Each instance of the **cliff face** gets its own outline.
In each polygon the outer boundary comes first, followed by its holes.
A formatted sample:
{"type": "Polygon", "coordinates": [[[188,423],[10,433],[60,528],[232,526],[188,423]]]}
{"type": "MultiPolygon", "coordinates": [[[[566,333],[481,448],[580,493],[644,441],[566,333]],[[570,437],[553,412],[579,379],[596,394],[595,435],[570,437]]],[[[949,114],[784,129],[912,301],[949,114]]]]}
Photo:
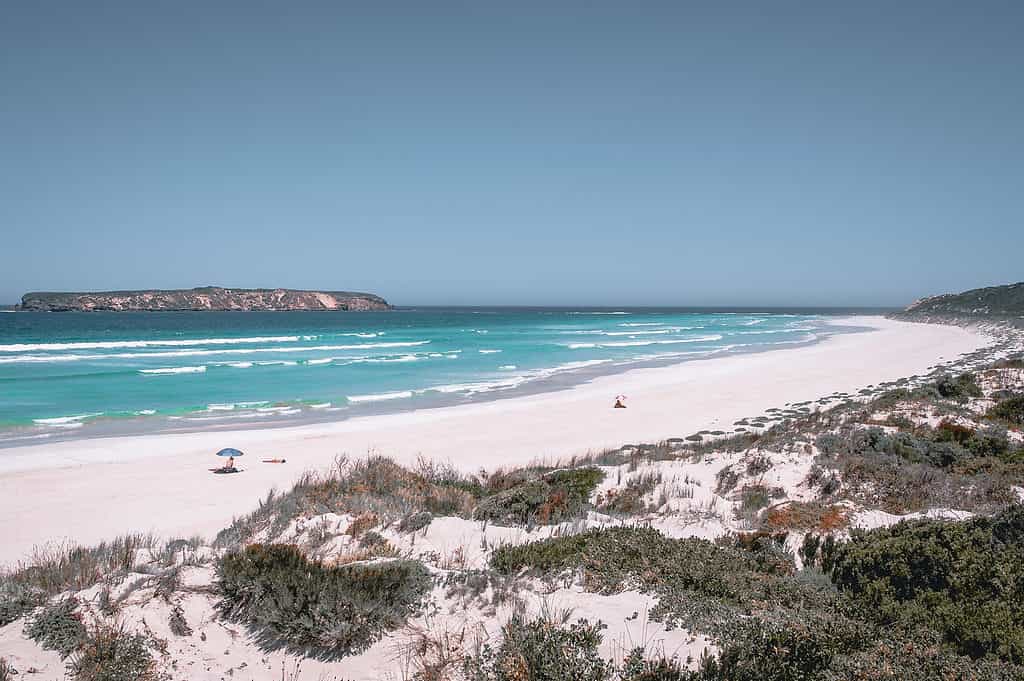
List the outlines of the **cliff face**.
{"type": "Polygon", "coordinates": [[[218,287],[204,287],[194,289],[122,291],[75,293],[32,292],[24,295],[18,309],[25,311],[269,311],[316,310],[361,311],[390,309],[390,305],[381,297],[366,293],[331,291],[311,291],[287,289],[229,289],[218,287]]]}

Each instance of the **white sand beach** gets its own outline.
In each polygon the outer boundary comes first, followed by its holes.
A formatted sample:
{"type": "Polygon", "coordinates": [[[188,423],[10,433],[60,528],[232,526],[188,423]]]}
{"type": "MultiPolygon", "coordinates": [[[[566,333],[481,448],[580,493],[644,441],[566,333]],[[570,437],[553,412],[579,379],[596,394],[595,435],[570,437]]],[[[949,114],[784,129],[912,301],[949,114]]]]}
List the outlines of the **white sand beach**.
{"type": "Polygon", "coordinates": [[[338,455],[361,456],[374,451],[408,463],[420,456],[447,461],[464,470],[488,469],[545,458],[552,459],[632,442],[650,442],[688,435],[700,429],[732,430],[735,419],[762,414],[764,410],[922,372],[987,344],[987,336],[958,327],[897,322],[878,317],[854,317],[839,322],[873,327],[869,332],[837,335],[811,346],[682,363],[668,367],[637,369],[560,391],[484,403],[284,428],[149,435],[61,442],[8,449],[0,453],[0,565],[16,563],[39,544],[67,541],[92,543],[128,532],[152,531],[163,536],[212,535],[238,515],[250,511],[271,488],[286,489],[304,470],[329,467],[338,455]],[[225,445],[245,450],[240,475],[212,475],[208,469],[220,463],[212,454],[225,445]],[[621,392],[629,396],[628,409],[611,409],[613,397],[621,392]],[[261,463],[267,458],[287,458],[287,464],[261,463]]]}

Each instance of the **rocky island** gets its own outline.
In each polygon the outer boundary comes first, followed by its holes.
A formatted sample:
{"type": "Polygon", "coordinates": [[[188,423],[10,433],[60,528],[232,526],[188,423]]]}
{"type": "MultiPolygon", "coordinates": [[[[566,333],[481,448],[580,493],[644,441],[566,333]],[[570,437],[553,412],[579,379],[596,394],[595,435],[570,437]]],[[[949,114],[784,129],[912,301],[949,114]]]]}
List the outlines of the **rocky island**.
{"type": "Polygon", "coordinates": [[[241,289],[210,286],[190,289],[162,290],[136,290],[97,292],[33,292],[25,294],[16,309],[22,311],[284,311],[308,310],[361,311],[392,309],[387,301],[376,295],[358,292],[297,290],[280,288],[270,289],[241,289]]]}

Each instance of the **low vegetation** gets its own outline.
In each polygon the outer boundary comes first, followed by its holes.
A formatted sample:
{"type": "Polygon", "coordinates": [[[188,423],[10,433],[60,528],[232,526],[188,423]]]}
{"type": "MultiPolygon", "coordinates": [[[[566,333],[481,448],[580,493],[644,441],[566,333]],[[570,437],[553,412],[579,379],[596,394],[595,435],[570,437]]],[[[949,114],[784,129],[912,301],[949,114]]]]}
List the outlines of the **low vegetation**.
{"type": "Polygon", "coordinates": [[[131,633],[122,627],[102,624],[96,626],[89,631],[80,650],[68,664],[68,675],[76,681],[157,681],[160,677],[156,670],[155,662],[150,652],[147,638],[140,634],[131,633]]]}
{"type": "Polygon", "coordinates": [[[253,544],[241,551],[225,554],[218,566],[218,587],[222,597],[220,608],[225,616],[249,625],[263,642],[270,647],[281,646],[330,657],[339,657],[364,651],[385,633],[402,625],[417,609],[432,583],[428,571],[418,561],[394,560],[333,566],[309,560],[296,546],[253,544]]]}
{"type": "Polygon", "coordinates": [[[501,483],[491,482],[486,489],[492,493],[481,500],[474,513],[474,518],[504,525],[554,524],[577,517],[587,506],[591,494],[604,476],[600,469],[588,467],[550,471],[533,477],[528,470],[524,472],[525,479],[520,482],[511,476],[504,475],[501,483]]]}
{"type": "Polygon", "coordinates": [[[65,659],[82,644],[86,637],[86,629],[81,617],[76,611],[79,602],[72,596],[47,605],[39,609],[27,623],[24,631],[26,635],[45,649],[58,652],[65,659]]]}

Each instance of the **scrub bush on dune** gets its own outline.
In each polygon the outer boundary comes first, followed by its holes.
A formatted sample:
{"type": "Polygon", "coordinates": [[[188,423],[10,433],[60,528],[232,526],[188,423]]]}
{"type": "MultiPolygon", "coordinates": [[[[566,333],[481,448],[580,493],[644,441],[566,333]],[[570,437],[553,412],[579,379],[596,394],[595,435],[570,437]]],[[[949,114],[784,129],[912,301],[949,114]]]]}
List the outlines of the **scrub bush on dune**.
{"type": "Polygon", "coordinates": [[[332,470],[325,474],[307,473],[289,491],[282,493],[270,492],[254,513],[239,518],[217,535],[214,545],[219,548],[237,548],[254,538],[257,533],[264,532],[265,541],[274,541],[294,518],[329,513],[350,514],[375,518],[374,522],[364,528],[399,520],[413,513],[427,511],[434,515],[468,517],[480,493],[480,487],[473,479],[462,475],[450,467],[421,462],[416,469],[406,468],[383,456],[372,456],[359,460],[339,459],[332,470]]]}
{"type": "Polygon", "coordinates": [[[71,654],[85,640],[86,630],[81,618],[75,611],[79,602],[71,596],[55,603],[43,607],[30,619],[23,632],[45,649],[57,651],[63,658],[71,654]]]}
{"type": "MultiPolygon", "coordinates": [[[[522,481],[510,476],[502,476],[502,484],[507,480],[510,486],[484,498],[475,509],[474,518],[504,525],[554,524],[575,518],[586,510],[591,494],[605,476],[599,468],[585,467],[581,468],[554,470],[535,477],[530,476],[529,471],[522,471],[522,481]]],[[[489,480],[493,488],[495,481],[489,480]]]]}
{"type": "Polygon", "coordinates": [[[528,620],[516,613],[502,629],[502,642],[496,647],[485,644],[478,655],[467,660],[464,676],[471,681],[519,681],[527,679],[534,681],[611,681],[614,667],[599,656],[598,647],[602,638],[600,632],[603,627],[599,624],[594,625],[582,620],[566,627],[542,618],[528,620]]]}
{"type": "Polygon", "coordinates": [[[48,598],[66,591],[78,591],[86,589],[103,580],[126,574],[134,568],[137,552],[143,548],[155,552],[160,548],[160,543],[154,536],[145,534],[132,534],[90,547],[71,545],[54,546],[35,553],[27,563],[9,571],[0,571],[0,627],[26,614],[33,608],[43,604],[48,598]]]}
{"type": "Polygon", "coordinates": [[[1024,426],[1024,395],[1019,395],[1002,400],[989,410],[988,415],[991,418],[999,419],[1016,426],[1024,426]]]}
{"type": "Polygon", "coordinates": [[[920,626],[939,632],[956,651],[973,658],[996,657],[1018,665],[1024,661],[1024,506],[1015,505],[991,518],[981,517],[958,523],[928,520],[908,522],[867,532],[854,531],[849,542],[838,547],[832,570],[832,581],[873,620],[884,626],[920,626]]]}
{"type": "Polygon", "coordinates": [[[131,633],[120,627],[105,625],[98,625],[88,633],[79,653],[75,655],[67,667],[68,677],[78,681],[157,681],[160,677],[155,670],[155,663],[149,651],[146,637],[131,633]]]}
{"type": "Polygon", "coordinates": [[[242,551],[225,555],[219,564],[220,609],[227,617],[250,625],[267,647],[285,647],[330,657],[340,657],[364,651],[388,632],[399,627],[416,611],[432,584],[429,572],[417,561],[393,560],[332,566],[309,560],[295,546],[253,544],[242,551]]]}

